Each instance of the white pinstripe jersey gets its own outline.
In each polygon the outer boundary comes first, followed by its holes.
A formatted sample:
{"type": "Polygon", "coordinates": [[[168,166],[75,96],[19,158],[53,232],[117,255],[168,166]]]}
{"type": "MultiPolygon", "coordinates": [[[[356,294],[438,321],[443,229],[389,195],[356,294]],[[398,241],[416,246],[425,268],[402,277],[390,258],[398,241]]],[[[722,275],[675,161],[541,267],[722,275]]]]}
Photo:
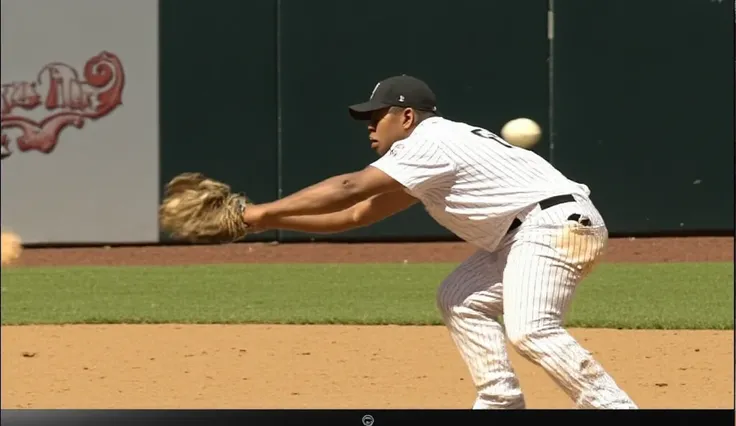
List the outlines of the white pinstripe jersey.
{"type": "Polygon", "coordinates": [[[440,224],[467,242],[487,250],[494,250],[507,231],[514,218],[530,211],[539,201],[557,195],[570,194],[589,195],[588,187],[570,180],[540,156],[529,150],[512,146],[498,136],[482,128],[438,117],[433,117],[420,123],[408,138],[395,143],[387,153],[372,164],[402,184],[407,192],[420,200],[430,215],[440,224]]]}

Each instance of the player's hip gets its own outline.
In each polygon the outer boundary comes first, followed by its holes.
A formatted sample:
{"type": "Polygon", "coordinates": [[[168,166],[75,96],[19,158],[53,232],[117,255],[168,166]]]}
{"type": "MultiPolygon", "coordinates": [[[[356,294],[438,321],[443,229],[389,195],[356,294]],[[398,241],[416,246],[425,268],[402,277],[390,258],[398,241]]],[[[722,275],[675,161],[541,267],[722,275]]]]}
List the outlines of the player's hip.
{"type": "Polygon", "coordinates": [[[557,195],[544,199],[515,217],[508,232],[510,234],[523,229],[538,228],[557,228],[567,226],[572,222],[591,228],[605,228],[606,224],[601,214],[587,195],[575,193],[557,195]]]}
{"type": "Polygon", "coordinates": [[[584,196],[575,195],[566,197],[560,196],[547,203],[541,202],[541,206],[526,216],[520,225],[508,233],[501,245],[513,257],[533,256],[560,265],[565,265],[583,277],[592,269],[606,248],[608,241],[608,231],[602,216],[590,200],[584,196]]]}

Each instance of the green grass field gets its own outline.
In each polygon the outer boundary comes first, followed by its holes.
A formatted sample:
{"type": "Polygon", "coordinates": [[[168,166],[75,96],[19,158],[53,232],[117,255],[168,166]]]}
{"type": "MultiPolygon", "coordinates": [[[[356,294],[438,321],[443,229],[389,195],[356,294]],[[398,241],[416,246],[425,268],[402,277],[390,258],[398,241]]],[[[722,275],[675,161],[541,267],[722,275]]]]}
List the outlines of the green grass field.
{"type": "MultiPolygon", "coordinates": [[[[438,285],[455,264],[414,264],[306,265],[290,264],[286,265],[236,265],[161,267],[19,268],[2,271],[2,324],[97,323],[332,323],[358,324],[441,324],[435,305],[435,294],[438,285]]],[[[580,287],[567,322],[567,326],[663,329],[734,329],[734,276],[732,263],[682,263],[678,264],[602,264],[580,287]]]]}

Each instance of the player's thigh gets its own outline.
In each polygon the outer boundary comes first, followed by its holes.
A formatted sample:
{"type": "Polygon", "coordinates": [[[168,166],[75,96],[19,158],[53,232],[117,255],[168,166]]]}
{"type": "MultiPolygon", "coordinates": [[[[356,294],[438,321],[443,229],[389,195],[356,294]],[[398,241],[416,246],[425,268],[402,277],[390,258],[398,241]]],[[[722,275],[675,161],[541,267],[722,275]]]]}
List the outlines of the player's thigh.
{"type": "Polygon", "coordinates": [[[437,306],[444,315],[451,314],[454,307],[467,307],[491,316],[501,315],[503,311],[503,298],[502,281],[505,259],[495,253],[479,250],[463,262],[449,275],[442,282],[437,293],[437,306]]]}
{"type": "Polygon", "coordinates": [[[564,222],[558,226],[529,227],[510,247],[503,276],[504,321],[509,335],[529,332],[542,328],[561,325],[565,315],[572,302],[577,286],[593,267],[606,240],[606,230],[602,227],[587,227],[577,224],[564,222]]]}

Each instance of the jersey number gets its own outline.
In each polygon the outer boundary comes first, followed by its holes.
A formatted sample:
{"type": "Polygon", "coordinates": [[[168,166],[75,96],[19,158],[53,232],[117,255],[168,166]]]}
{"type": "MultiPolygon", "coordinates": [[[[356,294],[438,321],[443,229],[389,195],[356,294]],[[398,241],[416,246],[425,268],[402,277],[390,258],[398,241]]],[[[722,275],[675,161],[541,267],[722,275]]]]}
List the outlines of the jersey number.
{"type": "Polygon", "coordinates": [[[481,128],[478,128],[471,131],[475,135],[483,138],[493,140],[505,147],[510,148],[514,148],[514,146],[508,143],[496,135],[489,131],[481,128]]]}

